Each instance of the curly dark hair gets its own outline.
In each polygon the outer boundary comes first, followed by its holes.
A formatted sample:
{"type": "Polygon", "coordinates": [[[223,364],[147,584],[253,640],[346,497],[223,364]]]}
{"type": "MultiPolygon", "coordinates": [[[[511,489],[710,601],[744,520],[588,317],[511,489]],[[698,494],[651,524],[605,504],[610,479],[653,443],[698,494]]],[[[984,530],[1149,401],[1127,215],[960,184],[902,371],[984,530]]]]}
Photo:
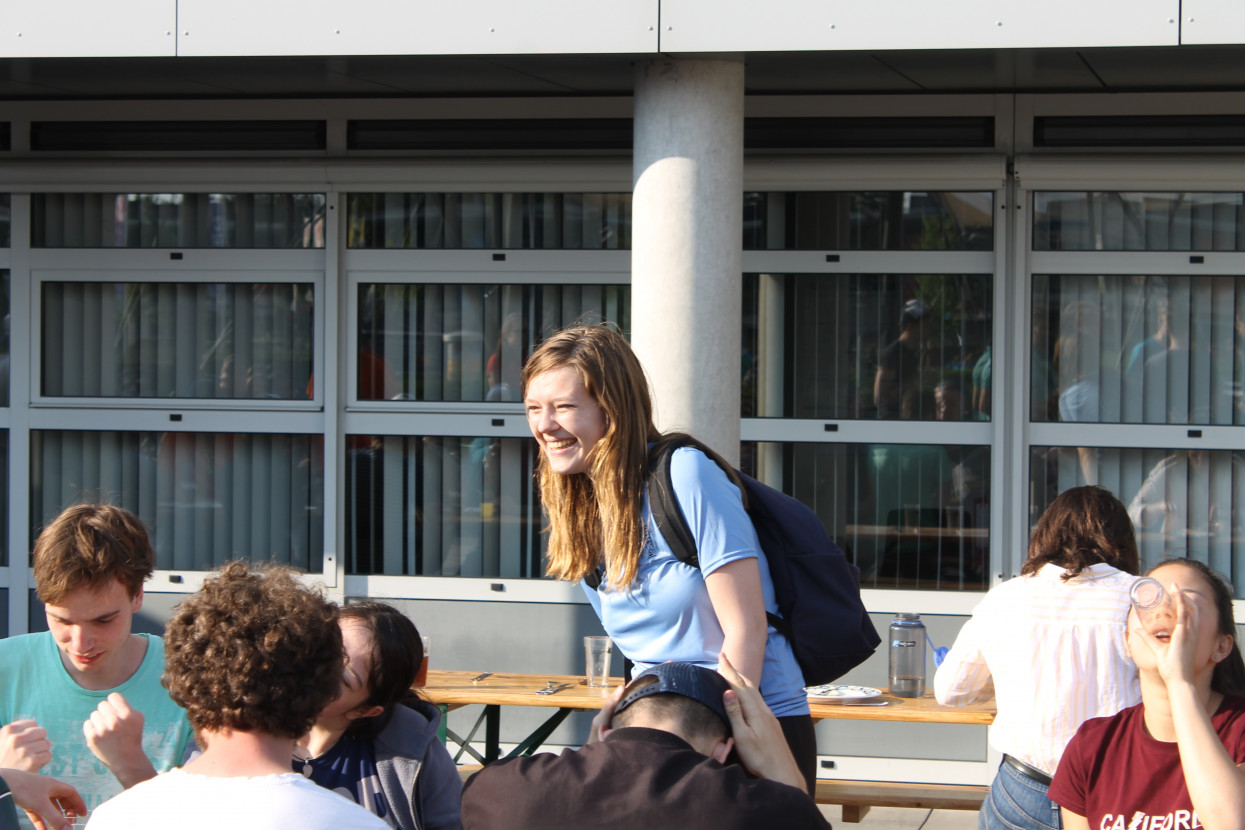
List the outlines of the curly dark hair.
{"type": "Polygon", "coordinates": [[[204,582],[202,589],[176,606],[165,633],[165,666],[162,682],[174,701],[186,709],[193,729],[217,732],[226,729],[257,732],[294,739],[306,733],[321,710],[339,694],[345,657],[336,606],[298,581],[298,571],[277,564],[253,568],[242,562],[232,562],[204,582]]]}
{"type": "Polygon", "coordinates": [[[422,638],[412,621],[388,603],[368,600],[343,606],[340,611],[340,620],[356,620],[370,629],[372,644],[369,675],[365,680],[369,693],[365,706],[381,705],[384,711],[378,716],[354,719],[347,730],[362,740],[374,740],[392,719],[395,706],[419,698],[412,688],[424,656],[422,638]]]}
{"type": "Polygon", "coordinates": [[[114,579],[125,587],[130,597],[136,596],[144,582],[153,573],[154,555],[147,531],[137,516],[125,509],[111,505],[78,504],[66,508],[42,530],[35,543],[32,556],[37,596],[46,604],[58,605],[69,593],[82,587],[101,588],[114,579]]]}
{"type": "Polygon", "coordinates": [[[1135,576],[1139,569],[1139,556],[1133,525],[1124,506],[1108,489],[1095,485],[1070,488],[1059,494],[1041,516],[1031,538],[1027,559],[1022,566],[1021,574],[1034,574],[1049,562],[1064,568],[1063,580],[1071,579],[1093,564],[1104,563],[1135,576]]]}

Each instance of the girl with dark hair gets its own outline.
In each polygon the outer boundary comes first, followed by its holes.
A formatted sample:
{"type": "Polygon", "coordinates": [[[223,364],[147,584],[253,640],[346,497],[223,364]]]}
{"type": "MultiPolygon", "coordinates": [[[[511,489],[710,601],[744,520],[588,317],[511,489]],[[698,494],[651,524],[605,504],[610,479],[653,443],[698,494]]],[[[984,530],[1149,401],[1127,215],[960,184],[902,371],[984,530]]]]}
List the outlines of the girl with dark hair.
{"type": "Polygon", "coordinates": [[[295,751],[294,767],[316,783],[354,800],[397,830],[437,830],[460,827],[461,780],[453,761],[437,737],[440,711],[417,696],[411,688],[423,658],[422,639],[412,622],[389,604],[369,600],[341,608],[340,623],[346,658],[340,695],[324,709],[295,751]]]}
{"type": "Polygon", "coordinates": [[[994,587],[973,612],[935,676],[935,698],[947,705],[964,705],[996,696],[998,714],[990,730],[990,743],[1004,756],[979,815],[979,830],[1060,828],[1060,810],[1046,794],[1065,747],[1080,724],[1088,718],[1112,714],[1140,700],[1136,668],[1126,654],[1125,640],[1130,590],[1138,570],[1137,545],[1125,506],[1103,487],[1084,486],[1061,492],[1038,520],[1020,576],[994,587]]]}
{"type": "Polygon", "coordinates": [[[666,440],[653,423],[653,407],[644,370],[624,337],[610,326],[576,326],[548,338],[526,362],[520,379],[529,426],[540,448],[538,478],[543,505],[549,518],[548,573],[558,579],[577,582],[594,573],[600,576],[599,586],[584,588],[607,633],[639,670],[671,659],[716,669],[720,652],[757,686],[779,721],[809,784],[815,776],[816,744],[801,672],[788,641],[767,625],[766,612],[778,612],[767,563],[738,488],[713,459],[695,447],[677,448],[669,459],[675,495],[696,539],[700,568],[678,561],[653,520],[648,504],[648,459],[666,440]]]}
{"type": "Polygon", "coordinates": [[[1245,717],[1245,666],[1236,643],[1230,588],[1204,564],[1193,560],[1168,560],[1150,571],[1174,600],[1143,619],[1133,611],[1129,615],[1128,648],[1140,671],[1142,702],[1111,717],[1086,721],[1068,746],[1050,791],[1050,797],[1062,806],[1064,826],[1070,830],[1148,828],[1224,830],[1245,824],[1245,717]]]}

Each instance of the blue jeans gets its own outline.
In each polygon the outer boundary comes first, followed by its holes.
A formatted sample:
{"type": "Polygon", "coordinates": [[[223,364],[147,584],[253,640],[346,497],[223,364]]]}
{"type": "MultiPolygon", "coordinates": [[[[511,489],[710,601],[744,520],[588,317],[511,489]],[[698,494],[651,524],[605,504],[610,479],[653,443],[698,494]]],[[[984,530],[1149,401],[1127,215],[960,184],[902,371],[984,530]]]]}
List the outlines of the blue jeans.
{"type": "Polygon", "coordinates": [[[1062,830],[1062,820],[1059,806],[1050,800],[1047,794],[1048,787],[1025,776],[1007,764],[1001,764],[980,811],[978,830],[1062,830]]]}

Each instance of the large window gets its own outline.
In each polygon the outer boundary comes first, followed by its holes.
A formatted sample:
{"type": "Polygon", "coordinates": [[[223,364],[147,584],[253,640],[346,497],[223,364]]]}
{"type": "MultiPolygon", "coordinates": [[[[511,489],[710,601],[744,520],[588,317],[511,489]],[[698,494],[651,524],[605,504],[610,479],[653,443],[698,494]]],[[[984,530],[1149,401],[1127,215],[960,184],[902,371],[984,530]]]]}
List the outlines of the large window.
{"type": "Polygon", "coordinates": [[[990,582],[991,470],[995,272],[994,193],[990,191],[864,191],[753,192],[745,195],[745,259],[741,413],[745,419],[744,468],[815,508],[831,535],[860,568],[864,587],[939,590],[984,590],[990,582]]]}
{"type": "Polygon", "coordinates": [[[316,573],[326,570],[324,423],[316,377],[322,358],[326,196],[313,193],[62,193],[31,196],[30,302],[33,311],[30,395],[40,414],[30,435],[30,536],[66,506],[84,498],[119,504],[137,513],[151,531],[159,570],[206,570],[237,558],[285,562],[316,573]]]}
{"type": "Polygon", "coordinates": [[[543,577],[540,499],[534,490],[535,447],[520,412],[520,374],[524,361],[547,336],[571,324],[609,321],[628,333],[631,317],[629,284],[630,194],[605,193],[413,193],[354,193],[346,196],[348,248],[344,259],[351,302],[352,404],[347,412],[344,463],[346,482],[346,573],[351,576],[420,576],[519,579],[543,577]]]}
{"type": "Polygon", "coordinates": [[[1097,483],[1113,491],[1130,510],[1145,565],[1152,566],[1168,555],[1192,557],[1208,563],[1235,583],[1238,596],[1245,596],[1245,454],[1240,451],[1245,421],[1245,265],[1245,199],[1240,192],[1072,191],[1035,192],[1030,284],[1029,471],[1029,522],[1034,522],[1056,494],[1072,486],[1097,483]]]}

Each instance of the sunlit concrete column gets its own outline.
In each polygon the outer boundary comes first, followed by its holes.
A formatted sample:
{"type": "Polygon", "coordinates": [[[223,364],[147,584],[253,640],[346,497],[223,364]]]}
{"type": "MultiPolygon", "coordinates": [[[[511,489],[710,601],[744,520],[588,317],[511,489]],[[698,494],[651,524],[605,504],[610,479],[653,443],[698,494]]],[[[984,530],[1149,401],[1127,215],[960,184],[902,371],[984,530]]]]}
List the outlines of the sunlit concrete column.
{"type": "Polygon", "coordinates": [[[632,229],[632,342],[653,383],[659,428],[688,430],[737,463],[739,454],[743,126],[744,68],[742,61],[657,59],[638,66],[635,92],[634,185],[632,229]]]}

